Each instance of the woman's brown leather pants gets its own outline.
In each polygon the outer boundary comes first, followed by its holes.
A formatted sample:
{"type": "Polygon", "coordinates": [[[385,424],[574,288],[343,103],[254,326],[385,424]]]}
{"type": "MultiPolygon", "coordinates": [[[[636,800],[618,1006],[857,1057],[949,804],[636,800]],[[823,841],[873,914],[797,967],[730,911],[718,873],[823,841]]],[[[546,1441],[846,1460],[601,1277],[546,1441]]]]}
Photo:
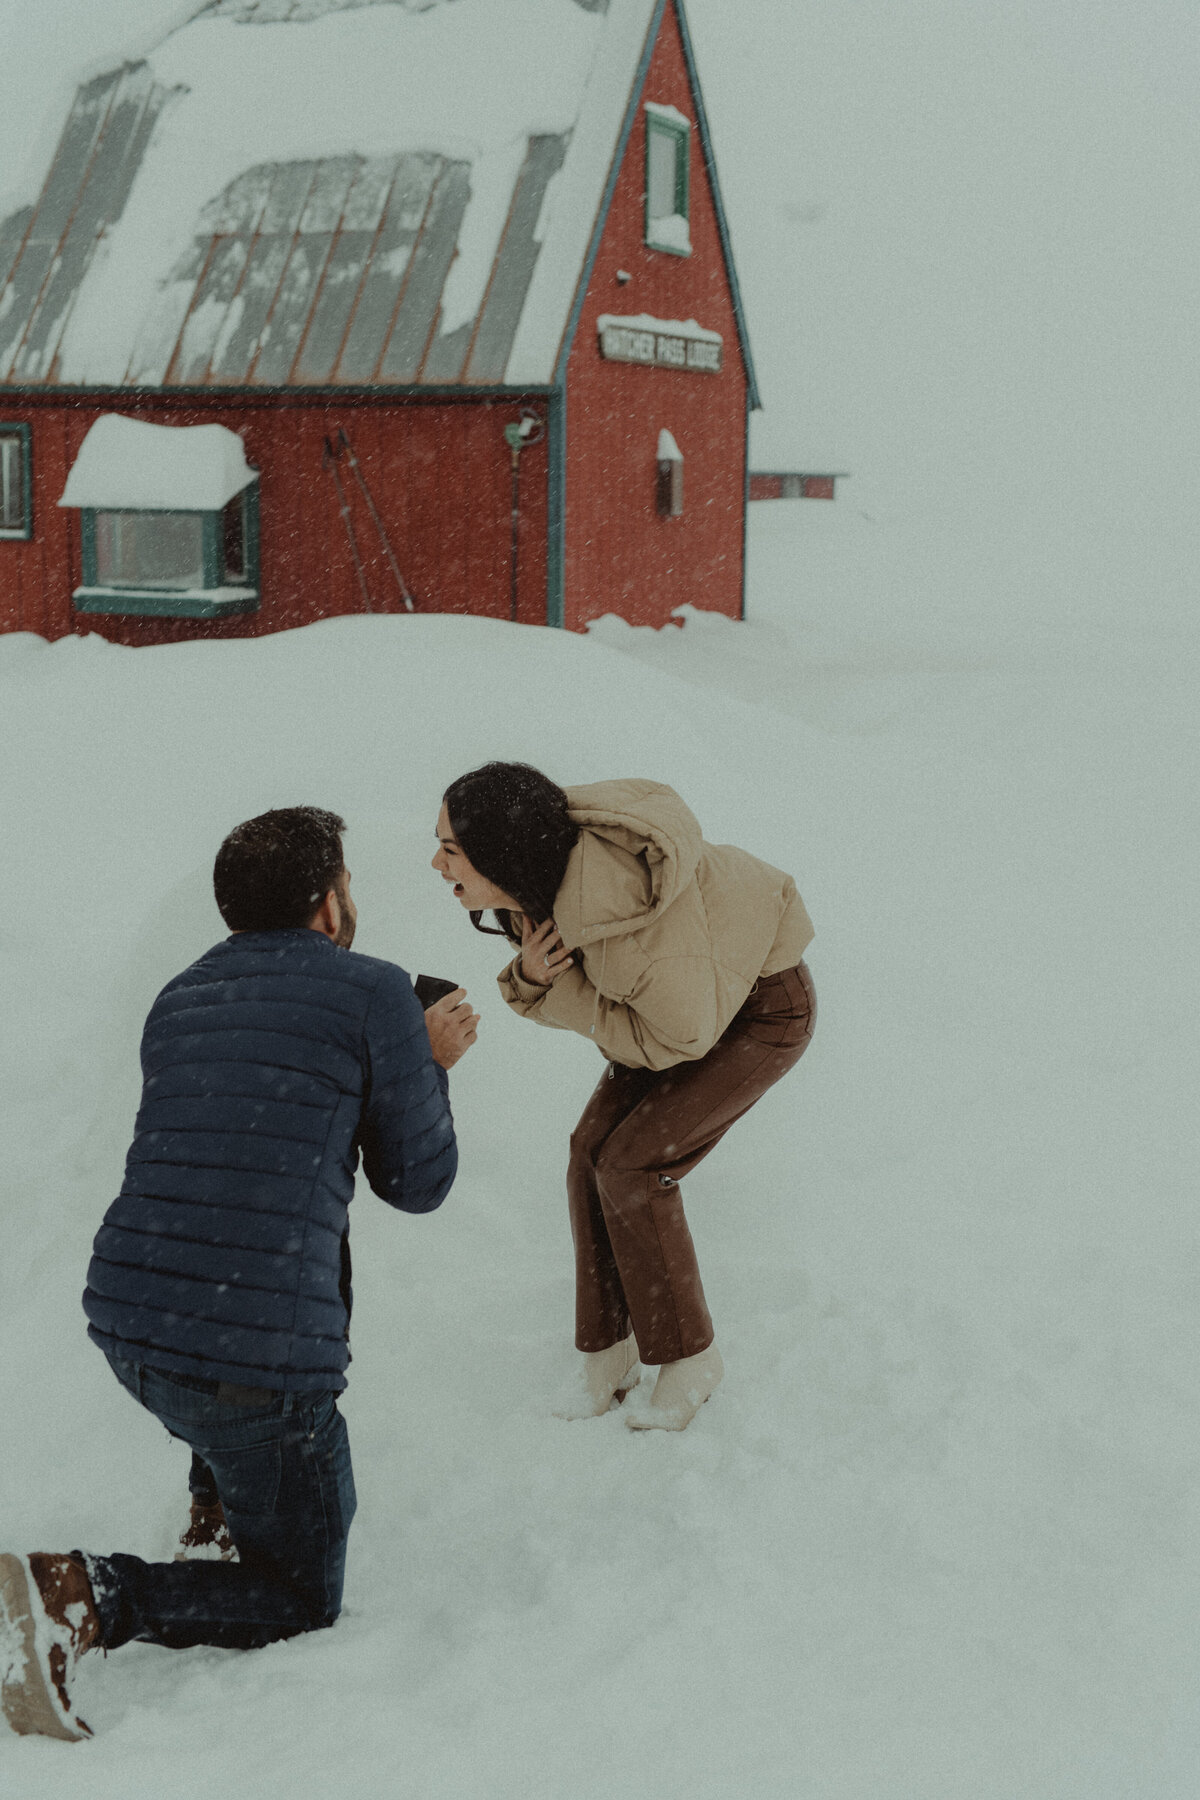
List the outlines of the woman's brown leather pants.
{"type": "Polygon", "coordinates": [[[633,1328],[642,1360],[651,1364],[669,1363],[701,1352],[713,1341],[713,1331],[678,1184],[728,1130],[804,1053],[815,1024],[815,995],[807,966],[799,966],[761,979],[720,1039],[703,1058],[658,1072],[611,1063],[596,1088],[572,1136],[567,1186],[576,1259],[577,1349],[594,1352],[620,1342],[633,1328]]]}

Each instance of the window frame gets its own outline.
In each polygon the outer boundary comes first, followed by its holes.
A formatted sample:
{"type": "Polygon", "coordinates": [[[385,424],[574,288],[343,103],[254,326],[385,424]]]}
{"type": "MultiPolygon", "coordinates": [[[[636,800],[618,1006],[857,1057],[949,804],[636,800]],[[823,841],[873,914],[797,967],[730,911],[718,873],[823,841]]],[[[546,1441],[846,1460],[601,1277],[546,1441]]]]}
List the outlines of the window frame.
{"type": "Polygon", "coordinates": [[[0,419],[0,436],[15,438],[20,445],[21,503],[21,522],[17,527],[0,525],[0,541],[15,542],[29,542],[33,536],[32,426],[25,422],[0,419]]]}
{"type": "Polygon", "coordinates": [[[190,618],[217,618],[258,612],[260,605],[259,484],[257,478],[232,498],[242,502],[244,576],[233,585],[242,591],[224,600],[220,591],[229,585],[224,578],[224,508],[217,512],[198,509],[117,507],[81,508],[82,583],[72,596],[76,612],[190,618]],[[203,590],[187,592],[149,584],[101,584],[97,578],[96,519],[99,512],[141,513],[168,516],[197,516],[201,519],[203,590]]]}
{"type": "Polygon", "coordinates": [[[656,103],[644,103],[643,115],[645,130],[644,212],[644,241],[647,247],[669,254],[684,257],[690,256],[692,249],[666,243],[654,237],[650,209],[651,195],[650,168],[652,139],[655,134],[669,138],[675,150],[675,213],[671,216],[682,217],[690,232],[690,146],[692,127],[686,120],[674,118],[659,110],[656,103]]]}

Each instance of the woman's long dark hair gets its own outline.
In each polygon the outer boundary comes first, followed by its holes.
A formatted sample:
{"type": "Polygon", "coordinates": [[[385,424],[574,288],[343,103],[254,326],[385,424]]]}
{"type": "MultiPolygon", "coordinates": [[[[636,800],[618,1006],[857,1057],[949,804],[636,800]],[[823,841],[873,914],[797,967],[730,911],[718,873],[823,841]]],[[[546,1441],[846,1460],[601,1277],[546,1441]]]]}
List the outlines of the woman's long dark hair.
{"type": "MultiPolygon", "coordinates": [[[[537,927],[552,916],[555,898],[564,876],[569,855],[579,835],[579,828],[569,819],[566,793],[542,773],[528,764],[493,761],[461,776],[447,788],[444,798],[453,835],[473,868],[517,902],[521,913],[537,927]]],[[[472,910],[469,915],[476,930],[522,942],[518,916],[507,909],[496,909],[498,928],[482,925],[482,912],[472,910]]]]}

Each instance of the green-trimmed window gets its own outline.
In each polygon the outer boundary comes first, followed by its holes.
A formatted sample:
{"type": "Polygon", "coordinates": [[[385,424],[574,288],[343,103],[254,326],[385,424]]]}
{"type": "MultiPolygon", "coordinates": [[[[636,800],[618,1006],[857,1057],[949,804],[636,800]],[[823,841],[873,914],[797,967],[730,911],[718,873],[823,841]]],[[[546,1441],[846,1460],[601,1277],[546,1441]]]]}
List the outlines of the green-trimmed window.
{"type": "Polygon", "coordinates": [[[27,424],[0,422],[0,538],[27,540],[32,536],[32,430],[27,424]]]}
{"type": "Polygon", "coordinates": [[[230,499],[222,511],[202,511],[81,508],[83,583],[73,597],[79,612],[213,617],[257,611],[259,600],[257,480],[230,499]]]}
{"type": "Polygon", "coordinates": [[[689,228],[689,162],[691,127],[685,116],[673,107],[647,102],[645,108],[646,167],[645,172],[645,241],[650,247],[678,255],[689,255],[691,251],[689,228]]]}

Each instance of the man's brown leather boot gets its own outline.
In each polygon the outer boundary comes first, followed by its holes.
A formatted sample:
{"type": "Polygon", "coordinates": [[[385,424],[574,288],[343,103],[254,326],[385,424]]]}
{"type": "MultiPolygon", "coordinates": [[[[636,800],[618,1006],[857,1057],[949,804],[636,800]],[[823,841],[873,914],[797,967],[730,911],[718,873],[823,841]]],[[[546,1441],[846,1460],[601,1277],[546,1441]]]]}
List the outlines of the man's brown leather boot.
{"type": "Polygon", "coordinates": [[[6,1628],[0,1638],[0,1706],[13,1730],[20,1734],[40,1734],[74,1742],[93,1733],[73,1711],[68,1686],[78,1658],[100,1640],[100,1624],[90,1579],[81,1559],[66,1554],[32,1553],[27,1558],[0,1554],[0,1623],[6,1628]]]}

